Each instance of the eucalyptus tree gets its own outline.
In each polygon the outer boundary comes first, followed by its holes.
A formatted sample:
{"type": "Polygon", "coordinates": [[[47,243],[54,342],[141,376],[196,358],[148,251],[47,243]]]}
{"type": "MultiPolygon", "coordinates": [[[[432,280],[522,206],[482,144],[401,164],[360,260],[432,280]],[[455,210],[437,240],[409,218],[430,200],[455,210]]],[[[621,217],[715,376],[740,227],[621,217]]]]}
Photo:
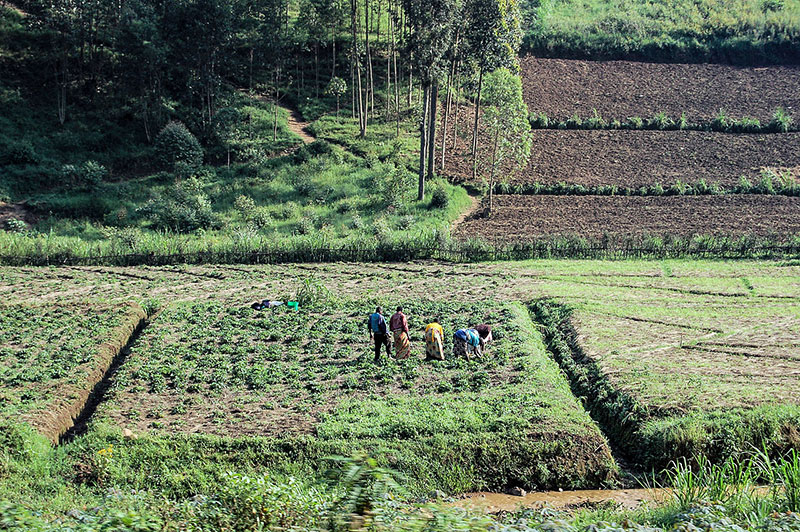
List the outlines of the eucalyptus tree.
{"type": "Polygon", "coordinates": [[[485,154],[484,164],[489,174],[489,212],[491,216],[493,205],[493,194],[497,176],[499,170],[514,172],[526,165],[530,156],[532,138],[527,106],[523,100],[520,76],[511,73],[507,68],[500,68],[486,76],[484,119],[491,148],[485,154]]]}
{"type": "Polygon", "coordinates": [[[460,10],[461,0],[403,0],[402,4],[411,31],[406,42],[407,54],[411,59],[411,67],[418,72],[419,80],[422,90],[422,101],[420,113],[420,142],[418,200],[424,199],[426,172],[430,178],[433,172],[433,155],[437,106],[439,83],[447,69],[447,56],[453,42],[454,24],[457,19],[456,15],[460,10]]]}
{"type": "Polygon", "coordinates": [[[469,52],[477,70],[478,80],[472,137],[472,174],[475,179],[477,171],[477,137],[484,75],[498,68],[507,68],[518,71],[517,56],[522,37],[520,9],[517,0],[467,0],[466,13],[465,35],[469,52]]]}

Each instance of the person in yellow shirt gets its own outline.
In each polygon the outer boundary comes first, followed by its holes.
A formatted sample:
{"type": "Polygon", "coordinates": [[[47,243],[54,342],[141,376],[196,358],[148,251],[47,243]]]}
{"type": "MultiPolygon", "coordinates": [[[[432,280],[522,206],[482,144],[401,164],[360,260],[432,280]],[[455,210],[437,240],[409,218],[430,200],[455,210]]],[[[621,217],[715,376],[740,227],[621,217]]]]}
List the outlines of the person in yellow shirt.
{"type": "Polygon", "coordinates": [[[426,360],[444,360],[443,347],[443,340],[444,336],[442,327],[439,323],[439,319],[436,319],[425,328],[426,360]]]}

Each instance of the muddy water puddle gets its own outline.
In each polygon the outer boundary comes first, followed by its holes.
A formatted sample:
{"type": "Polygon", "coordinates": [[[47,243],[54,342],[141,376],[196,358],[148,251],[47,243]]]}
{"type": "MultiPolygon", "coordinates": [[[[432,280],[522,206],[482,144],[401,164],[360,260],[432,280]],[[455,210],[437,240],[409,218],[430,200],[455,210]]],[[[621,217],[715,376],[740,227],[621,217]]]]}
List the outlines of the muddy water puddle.
{"type": "Polygon", "coordinates": [[[633,509],[646,502],[663,502],[669,497],[669,491],[661,489],[623,489],[621,490],[587,490],[565,491],[532,492],[522,496],[515,496],[506,494],[486,492],[468,493],[449,505],[457,507],[478,509],[490,513],[495,513],[503,511],[513,511],[522,508],[542,508],[547,507],[559,509],[564,509],[595,506],[611,502],[618,504],[625,508],[633,509]]]}

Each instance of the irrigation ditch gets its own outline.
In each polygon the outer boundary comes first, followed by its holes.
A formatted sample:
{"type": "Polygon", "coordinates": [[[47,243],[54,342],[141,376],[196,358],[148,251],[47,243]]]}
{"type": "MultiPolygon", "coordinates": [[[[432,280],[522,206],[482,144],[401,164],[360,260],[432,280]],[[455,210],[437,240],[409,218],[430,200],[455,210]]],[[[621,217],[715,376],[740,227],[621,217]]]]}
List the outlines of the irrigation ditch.
{"type": "Polygon", "coordinates": [[[131,307],[135,312],[137,319],[132,323],[126,323],[121,327],[119,339],[102,359],[102,363],[96,369],[70,410],[58,416],[59,422],[57,431],[45,432],[46,436],[55,444],[62,445],[71,441],[86,432],[90,420],[105,397],[106,393],[113,382],[114,375],[126,360],[132,346],[141,334],[160,311],[149,314],[137,304],[131,303],[131,307]]]}

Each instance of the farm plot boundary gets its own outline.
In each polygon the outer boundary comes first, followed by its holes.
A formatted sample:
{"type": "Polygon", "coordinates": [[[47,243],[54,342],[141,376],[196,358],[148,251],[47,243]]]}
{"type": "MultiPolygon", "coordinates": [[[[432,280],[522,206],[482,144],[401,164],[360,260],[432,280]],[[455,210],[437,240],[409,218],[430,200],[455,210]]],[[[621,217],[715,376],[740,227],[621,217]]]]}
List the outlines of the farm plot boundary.
{"type": "Polygon", "coordinates": [[[614,448],[638,467],[647,470],[661,471],[680,458],[693,460],[702,455],[715,462],[720,462],[734,454],[764,451],[773,456],[781,455],[793,449],[800,450],[800,407],[793,405],[766,405],[748,409],[740,408],[685,412],[654,412],[624,390],[614,387],[595,362],[585,354],[577,339],[578,334],[571,322],[571,308],[553,299],[539,299],[528,304],[532,319],[540,325],[549,351],[568,377],[574,394],[583,400],[592,417],[598,422],[614,448]]]}
{"type": "Polygon", "coordinates": [[[137,303],[126,303],[118,324],[96,347],[94,355],[90,361],[76,368],[79,373],[72,382],[60,385],[44,408],[37,408],[28,413],[23,414],[22,419],[27,420],[34,429],[55,444],[74,427],[76,422],[81,418],[95,389],[103,382],[112,366],[124,349],[136,336],[146,322],[147,314],[137,303]]]}

